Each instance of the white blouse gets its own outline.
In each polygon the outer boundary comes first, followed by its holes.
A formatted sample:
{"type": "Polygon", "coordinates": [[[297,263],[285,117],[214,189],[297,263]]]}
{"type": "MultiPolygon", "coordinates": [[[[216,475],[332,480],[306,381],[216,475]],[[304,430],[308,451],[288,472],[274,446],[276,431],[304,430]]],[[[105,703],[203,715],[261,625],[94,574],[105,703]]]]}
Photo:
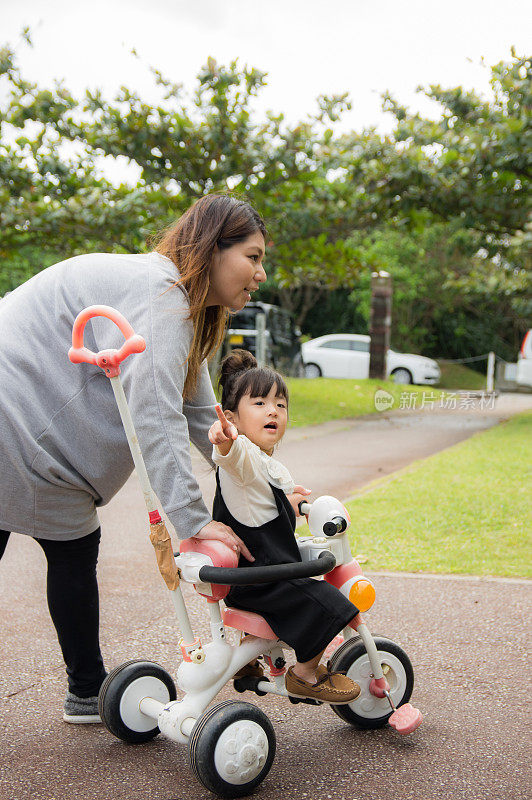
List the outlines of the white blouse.
{"type": "Polygon", "coordinates": [[[233,442],[228,454],[223,457],[215,444],[213,448],[212,460],[219,468],[219,477],[221,493],[229,511],[236,520],[250,527],[257,527],[275,518],[279,514],[270,483],[288,494],[293,492],[295,484],[287,468],[278,461],[265,453],[244,435],[240,435],[233,442]]]}

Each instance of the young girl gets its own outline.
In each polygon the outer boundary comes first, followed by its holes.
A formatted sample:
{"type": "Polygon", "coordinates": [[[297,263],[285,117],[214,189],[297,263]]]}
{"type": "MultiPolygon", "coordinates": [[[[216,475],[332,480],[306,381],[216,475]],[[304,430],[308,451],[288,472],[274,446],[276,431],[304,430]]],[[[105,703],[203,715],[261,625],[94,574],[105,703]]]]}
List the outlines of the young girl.
{"type": "MultiPolygon", "coordinates": [[[[213,460],[217,467],[217,487],[213,509],[213,519],[228,525],[243,540],[254,557],[253,566],[302,561],[294,534],[297,504],[309,491],[295,486],[289,472],[280,462],[272,458],[274,448],[285,432],[288,418],[288,391],[282,376],[268,368],[259,368],[253,355],[243,350],[233,350],[221,364],[222,409],[216,408],[219,418],[210,429],[209,438],[213,445],[213,460]]],[[[360,688],[343,674],[329,672],[319,661],[326,646],[358,614],[358,609],[328,582],[305,578],[252,586],[233,587],[224,601],[229,606],[258,613],[265,618],[277,636],[296,650],[297,663],[286,672],[286,687],[290,694],[340,704],[349,703],[359,695],[360,688]]],[[[262,676],[262,668],[256,662],[247,666],[239,674],[262,676]]],[[[240,565],[251,566],[241,555],[240,565]]]]}

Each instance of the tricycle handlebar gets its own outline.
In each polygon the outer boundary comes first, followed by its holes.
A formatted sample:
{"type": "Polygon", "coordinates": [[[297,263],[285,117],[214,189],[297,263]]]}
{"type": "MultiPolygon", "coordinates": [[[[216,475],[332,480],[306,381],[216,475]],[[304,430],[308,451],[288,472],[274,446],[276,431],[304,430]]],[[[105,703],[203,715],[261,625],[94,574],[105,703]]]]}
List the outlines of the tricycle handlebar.
{"type": "Polygon", "coordinates": [[[254,567],[244,567],[230,568],[207,566],[200,567],[199,577],[202,582],[206,583],[226,585],[250,585],[274,582],[299,578],[320,576],[330,571],[336,566],[336,560],[333,554],[327,551],[320,554],[317,560],[302,562],[254,567]]]}
{"type": "Polygon", "coordinates": [[[94,305],[85,308],[78,314],[74,323],[72,334],[72,345],[68,354],[71,363],[87,363],[96,365],[102,368],[109,377],[116,377],[120,372],[120,363],[131,354],[143,352],[146,347],[145,340],[139,335],[135,333],[132,327],[123,315],[114,308],[104,305],[94,305]],[[84,346],[84,332],[86,324],[90,319],[100,316],[108,318],[117,325],[125,338],[125,342],[120,349],[105,350],[95,353],[84,346]]]}

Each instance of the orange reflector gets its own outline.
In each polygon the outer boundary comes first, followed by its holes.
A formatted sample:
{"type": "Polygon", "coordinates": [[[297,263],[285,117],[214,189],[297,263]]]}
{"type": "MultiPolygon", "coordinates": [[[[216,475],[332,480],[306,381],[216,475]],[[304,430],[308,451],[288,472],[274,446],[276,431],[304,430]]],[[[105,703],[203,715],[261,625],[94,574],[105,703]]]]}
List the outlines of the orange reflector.
{"type": "Polygon", "coordinates": [[[349,600],[362,612],[367,611],[374,603],[376,595],[373,584],[368,579],[360,579],[354,583],[349,592],[349,600]]]}

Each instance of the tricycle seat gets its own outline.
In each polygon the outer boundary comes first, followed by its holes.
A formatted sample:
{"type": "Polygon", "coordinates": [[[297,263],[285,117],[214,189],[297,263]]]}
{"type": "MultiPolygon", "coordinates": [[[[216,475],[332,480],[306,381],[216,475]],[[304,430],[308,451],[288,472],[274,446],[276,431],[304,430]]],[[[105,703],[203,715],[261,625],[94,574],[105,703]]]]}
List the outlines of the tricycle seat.
{"type": "Polygon", "coordinates": [[[225,608],[222,613],[223,623],[228,626],[263,639],[278,640],[277,636],[263,617],[256,613],[232,608],[225,608]]]}

